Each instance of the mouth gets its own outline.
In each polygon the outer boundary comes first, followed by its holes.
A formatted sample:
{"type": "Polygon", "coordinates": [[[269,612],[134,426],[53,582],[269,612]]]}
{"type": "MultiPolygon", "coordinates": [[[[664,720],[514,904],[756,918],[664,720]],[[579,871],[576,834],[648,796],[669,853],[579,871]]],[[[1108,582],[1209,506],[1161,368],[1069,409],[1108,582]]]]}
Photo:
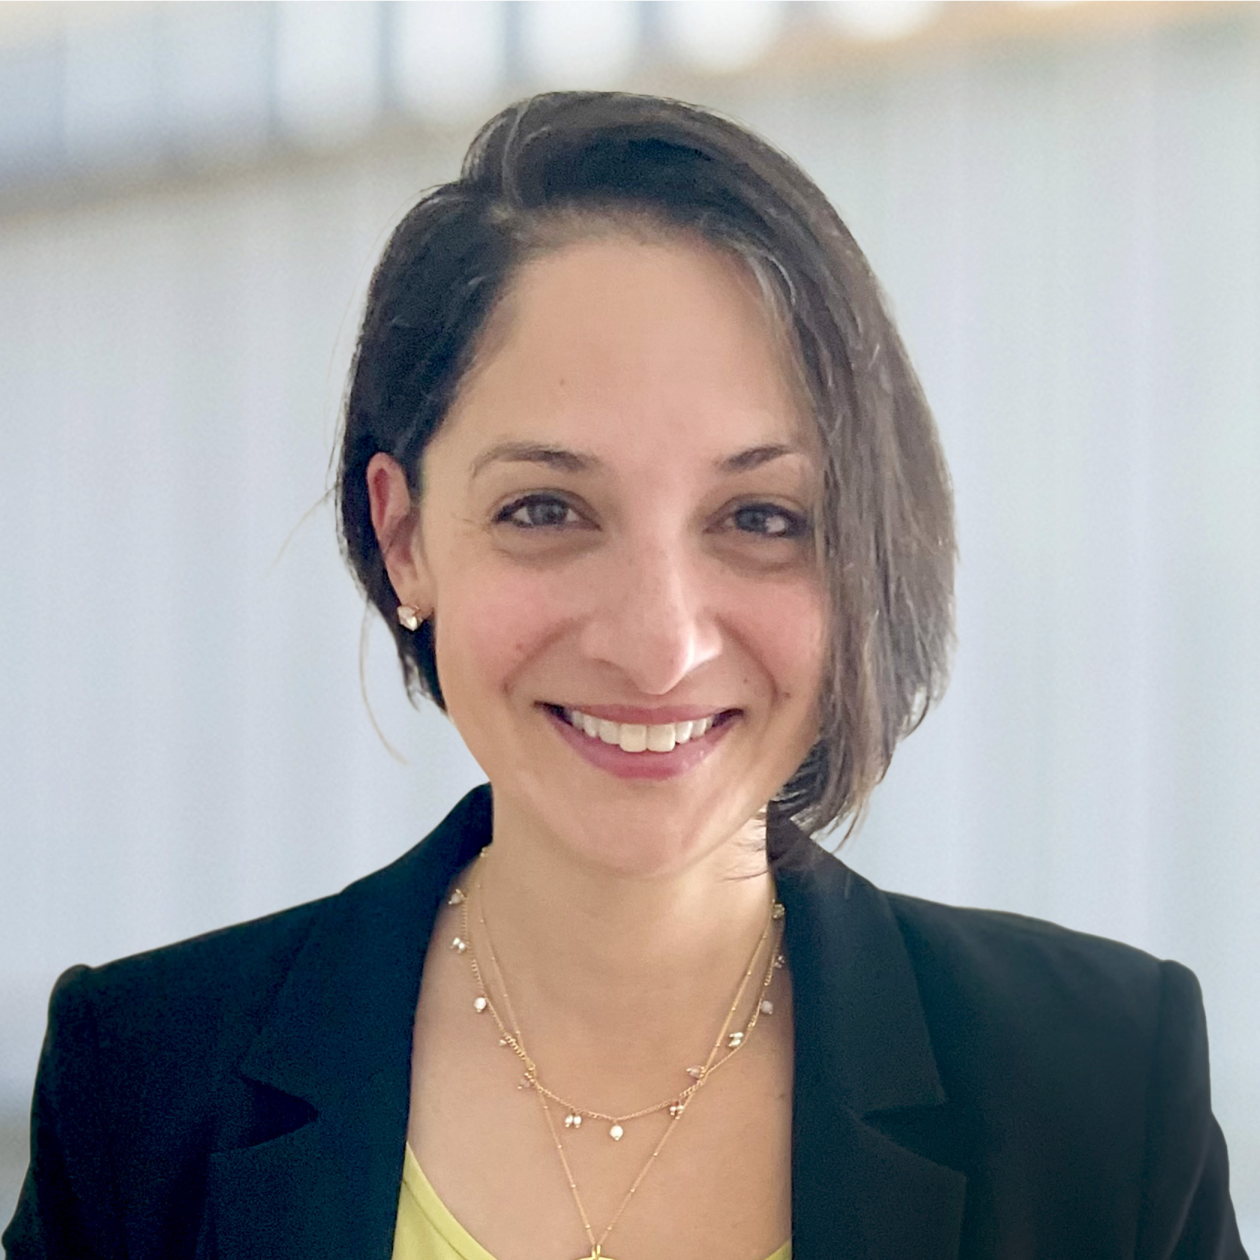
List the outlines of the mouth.
{"type": "Polygon", "coordinates": [[[679,748],[702,740],[712,732],[730,723],[740,714],[738,709],[718,710],[673,721],[652,723],[620,721],[572,707],[548,703],[543,705],[553,716],[593,745],[603,744],[615,747],[624,753],[644,756],[669,754],[679,748]]]}

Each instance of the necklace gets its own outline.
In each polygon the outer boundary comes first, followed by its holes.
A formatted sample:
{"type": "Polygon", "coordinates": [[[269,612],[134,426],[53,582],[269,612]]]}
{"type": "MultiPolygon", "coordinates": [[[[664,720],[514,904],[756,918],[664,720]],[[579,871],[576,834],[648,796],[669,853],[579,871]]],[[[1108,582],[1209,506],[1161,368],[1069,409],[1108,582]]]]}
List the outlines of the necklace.
{"type": "Polygon", "coordinates": [[[450,948],[461,954],[467,953],[478,991],[473,1003],[474,1013],[490,1012],[500,1034],[499,1045],[512,1050],[526,1067],[518,1088],[534,1089],[591,1249],[581,1260],[611,1260],[601,1250],[680,1120],[691,1098],[748,1040],[761,1016],[773,1014],[773,1004],[766,995],[776,971],[786,962],[781,952],[783,905],[772,898],[764,926],[726,1016],[704,1064],[685,1069],[692,1082],[679,1093],[650,1106],[619,1116],[577,1106],[543,1085],[536,1064],[528,1054],[481,908],[483,898],[479,876],[474,886],[478,904],[478,922],[508,1020],[502,1019],[471,944],[469,925],[469,899],[461,887],[453,889],[447,904],[460,907],[462,934],[453,938],[450,948]],[[609,1137],[620,1142],[626,1123],[668,1109],[668,1124],[609,1222],[597,1238],[583,1203],[551,1109],[552,1102],[565,1109],[564,1128],[580,1129],[584,1117],[609,1123],[609,1137]],[[758,998],[743,1030],[730,1030],[760,955],[776,923],[780,925],[765,968],[758,998]]]}
{"type": "MultiPolygon", "coordinates": [[[[774,1007],[766,994],[775,973],[786,961],[777,946],[770,951],[761,986],[761,994],[744,1028],[730,1029],[772,927],[785,916],[782,904],[772,900],[762,931],[723,1024],[705,1062],[684,1069],[691,1082],[680,1091],[650,1105],[628,1113],[615,1115],[575,1104],[546,1086],[526,1049],[482,911],[478,910],[479,925],[508,1019],[504,1020],[491,996],[490,988],[474,951],[470,947],[469,899],[459,886],[452,891],[449,904],[460,906],[462,934],[453,938],[450,948],[461,954],[467,953],[478,991],[473,1006],[475,1013],[490,1013],[498,1029],[500,1045],[513,1051],[526,1069],[518,1088],[532,1089],[564,1110],[564,1126],[568,1129],[580,1129],[585,1118],[607,1124],[610,1139],[620,1141],[628,1123],[668,1109],[672,1118],[678,1118],[695,1092],[747,1042],[762,1015],[772,1015],[774,1007]]],[[[474,888],[479,907],[482,901],[479,877],[474,888]]]]}

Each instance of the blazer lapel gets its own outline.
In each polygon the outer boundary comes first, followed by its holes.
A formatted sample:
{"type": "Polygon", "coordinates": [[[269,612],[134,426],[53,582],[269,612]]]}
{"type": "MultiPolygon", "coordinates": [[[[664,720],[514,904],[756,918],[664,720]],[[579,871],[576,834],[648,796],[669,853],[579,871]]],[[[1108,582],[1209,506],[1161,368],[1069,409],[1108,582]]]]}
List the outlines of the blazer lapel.
{"type": "Polygon", "coordinates": [[[833,1260],[841,1255],[873,1260],[953,1260],[958,1251],[967,1178],[898,1145],[866,1120],[876,1112],[941,1106],[946,1100],[933,1057],[914,972],[889,905],[881,893],[830,855],[822,855],[807,870],[780,873],[777,888],[787,911],[785,944],[792,968],[796,1036],[793,1125],[793,1260],[833,1260]]]}
{"type": "Polygon", "coordinates": [[[424,954],[449,879],[491,838],[490,792],[483,787],[469,794],[427,840],[390,866],[329,899],[279,992],[273,1017],[259,1033],[242,1064],[241,1074],[261,1088],[304,1100],[314,1112],[307,1124],[257,1145],[210,1156],[198,1257],[264,1255],[276,1260],[355,1256],[388,1260],[392,1248],[408,1116],[412,1028],[424,954]]]}

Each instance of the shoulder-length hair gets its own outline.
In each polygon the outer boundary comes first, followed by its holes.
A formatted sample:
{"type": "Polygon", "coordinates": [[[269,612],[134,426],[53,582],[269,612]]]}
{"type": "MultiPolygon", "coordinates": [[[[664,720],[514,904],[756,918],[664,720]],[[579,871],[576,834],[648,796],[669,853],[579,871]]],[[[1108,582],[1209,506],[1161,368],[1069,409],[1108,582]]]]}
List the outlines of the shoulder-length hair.
{"type": "Polygon", "coordinates": [[[769,828],[771,859],[781,862],[805,849],[801,839],[847,819],[851,830],[900,742],[944,690],[952,639],[954,531],[950,480],[931,413],[866,259],[824,194],[792,160],[740,125],[706,110],[673,100],[611,92],[559,92],[538,95],[507,108],[485,124],[470,146],[459,178],[427,192],[396,227],[372,278],[347,396],[337,484],[342,542],[352,572],[394,634],[408,693],[445,707],[437,671],[432,620],[409,632],[396,621],[397,603],[372,526],[365,473],[371,456],[384,451],[400,462],[418,502],[423,451],[441,425],[474,358],[489,316],[525,262],[576,237],[634,223],[699,237],[743,262],[754,276],[784,341],[821,450],[822,508],[816,524],[816,553],[828,599],[829,641],[818,738],[807,757],[770,803],[770,818],[797,826],[769,828]]]}

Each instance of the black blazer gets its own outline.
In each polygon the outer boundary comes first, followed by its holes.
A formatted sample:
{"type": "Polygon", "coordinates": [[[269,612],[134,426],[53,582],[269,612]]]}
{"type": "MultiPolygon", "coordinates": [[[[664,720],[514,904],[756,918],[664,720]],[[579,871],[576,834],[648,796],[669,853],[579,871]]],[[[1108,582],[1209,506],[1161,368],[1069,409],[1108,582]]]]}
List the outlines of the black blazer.
{"type": "MultiPolygon", "coordinates": [[[[778,877],[796,1002],[792,1209],[794,1260],[1023,1260],[1244,1258],[1229,1200],[1225,1144],[1210,1111],[1205,1031],[1198,985],[1190,972],[1127,947],[1013,915],[956,909],[884,893],[825,855],[812,868],[778,877]]],[[[408,1109],[411,1032],[425,947],[449,880],[490,837],[490,792],[482,787],[465,798],[431,836],[395,863],[325,900],[96,969],[73,968],[57,983],[34,1096],[32,1165],[4,1242],[12,1259],[265,1257],[271,1260],[389,1259],[399,1192],[408,1109]]]]}

